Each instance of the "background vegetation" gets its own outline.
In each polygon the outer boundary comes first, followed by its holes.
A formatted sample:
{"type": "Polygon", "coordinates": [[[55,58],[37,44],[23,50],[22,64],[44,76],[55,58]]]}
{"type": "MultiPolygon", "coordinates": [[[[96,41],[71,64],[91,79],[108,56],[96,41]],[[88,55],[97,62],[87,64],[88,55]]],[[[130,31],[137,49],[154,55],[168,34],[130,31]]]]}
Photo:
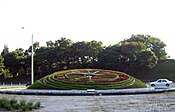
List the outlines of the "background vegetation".
{"type": "Polygon", "coordinates": [[[137,78],[141,79],[141,80],[146,82],[148,81],[152,81],[156,80],[160,78],[165,78],[169,79],[173,81],[175,81],[175,68],[174,70],[175,65],[175,61],[173,60],[164,60],[166,61],[159,62],[154,68],[147,71],[142,75],[139,76],[138,74],[137,78]]]}
{"type": "MultiPolygon", "coordinates": [[[[104,46],[102,42],[93,40],[89,42],[81,41],[83,42],[75,42],[75,43],[71,40],[63,37],[55,41],[47,41],[45,46],[40,46],[38,41],[33,44],[34,48],[34,68],[35,80],[36,80],[54,72],[62,70],[71,69],[94,68],[115,70],[127,73],[135,77],[137,77],[143,80],[150,80],[149,78],[154,77],[152,78],[157,78],[157,75],[162,75],[163,78],[168,76],[174,77],[174,71],[175,70],[171,69],[175,62],[172,60],[166,61],[168,57],[165,48],[165,43],[158,38],[147,35],[143,35],[137,34],[139,35],[133,35],[129,38],[125,39],[114,45],[104,46]],[[168,63],[168,66],[164,65],[168,63]]],[[[0,78],[1,82],[4,81],[21,81],[28,82],[30,81],[31,65],[31,46],[26,50],[19,48],[14,51],[9,52],[8,46],[4,44],[4,48],[0,56],[0,78]]]]}

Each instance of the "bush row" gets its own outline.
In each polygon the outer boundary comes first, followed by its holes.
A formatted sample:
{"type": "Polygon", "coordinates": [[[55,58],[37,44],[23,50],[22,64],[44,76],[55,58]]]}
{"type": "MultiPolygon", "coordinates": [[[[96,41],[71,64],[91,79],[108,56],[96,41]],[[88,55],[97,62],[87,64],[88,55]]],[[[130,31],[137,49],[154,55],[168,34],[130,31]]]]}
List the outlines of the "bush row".
{"type": "Polygon", "coordinates": [[[32,102],[26,102],[26,100],[22,100],[18,102],[16,99],[10,99],[10,100],[4,97],[2,98],[0,98],[0,111],[6,111],[4,110],[11,111],[32,111],[34,109],[39,109],[41,104],[39,103],[41,102],[36,102],[35,104],[32,102]]]}

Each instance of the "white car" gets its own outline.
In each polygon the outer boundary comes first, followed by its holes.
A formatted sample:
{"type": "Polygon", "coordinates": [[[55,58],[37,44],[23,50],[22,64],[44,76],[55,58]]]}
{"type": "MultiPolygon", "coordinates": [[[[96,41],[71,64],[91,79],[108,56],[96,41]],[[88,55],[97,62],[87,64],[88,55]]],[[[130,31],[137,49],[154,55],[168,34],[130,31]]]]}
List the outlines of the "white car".
{"type": "Polygon", "coordinates": [[[173,82],[168,80],[169,79],[158,79],[157,81],[153,82],[150,83],[150,86],[156,88],[165,88],[172,87],[173,86],[173,82]]]}

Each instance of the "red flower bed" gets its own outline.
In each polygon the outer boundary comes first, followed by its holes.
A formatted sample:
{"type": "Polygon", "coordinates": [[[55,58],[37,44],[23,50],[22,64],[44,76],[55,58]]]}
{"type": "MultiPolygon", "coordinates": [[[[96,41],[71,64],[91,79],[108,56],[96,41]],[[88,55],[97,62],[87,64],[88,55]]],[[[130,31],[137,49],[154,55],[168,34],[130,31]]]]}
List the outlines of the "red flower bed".
{"type": "Polygon", "coordinates": [[[77,75],[76,73],[63,74],[56,77],[57,80],[61,80],[67,82],[91,82],[89,81],[98,82],[117,82],[121,81],[126,80],[129,78],[127,75],[120,72],[118,72],[107,70],[99,71],[101,70],[95,71],[96,70],[92,71],[84,71],[86,70],[78,72],[77,71],[77,75]],[[89,75],[85,76],[86,73],[89,73],[89,75]],[[93,74],[91,77],[91,73],[93,74]],[[93,75],[96,74],[98,75],[93,75]]]}

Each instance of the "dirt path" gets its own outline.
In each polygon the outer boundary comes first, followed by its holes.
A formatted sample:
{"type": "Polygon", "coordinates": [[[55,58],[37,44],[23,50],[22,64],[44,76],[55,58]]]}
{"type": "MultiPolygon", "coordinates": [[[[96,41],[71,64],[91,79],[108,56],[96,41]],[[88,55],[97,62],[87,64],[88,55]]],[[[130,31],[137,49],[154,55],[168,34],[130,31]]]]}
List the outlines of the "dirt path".
{"type": "Polygon", "coordinates": [[[169,93],[155,94],[150,94],[130,95],[125,95],[105,96],[43,96],[23,95],[12,95],[0,94],[0,97],[4,97],[20,99],[25,99],[28,101],[40,101],[41,103],[42,108],[36,111],[37,112],[174,112],[175,108],[175,92],[167,92],[169,93]]]}

